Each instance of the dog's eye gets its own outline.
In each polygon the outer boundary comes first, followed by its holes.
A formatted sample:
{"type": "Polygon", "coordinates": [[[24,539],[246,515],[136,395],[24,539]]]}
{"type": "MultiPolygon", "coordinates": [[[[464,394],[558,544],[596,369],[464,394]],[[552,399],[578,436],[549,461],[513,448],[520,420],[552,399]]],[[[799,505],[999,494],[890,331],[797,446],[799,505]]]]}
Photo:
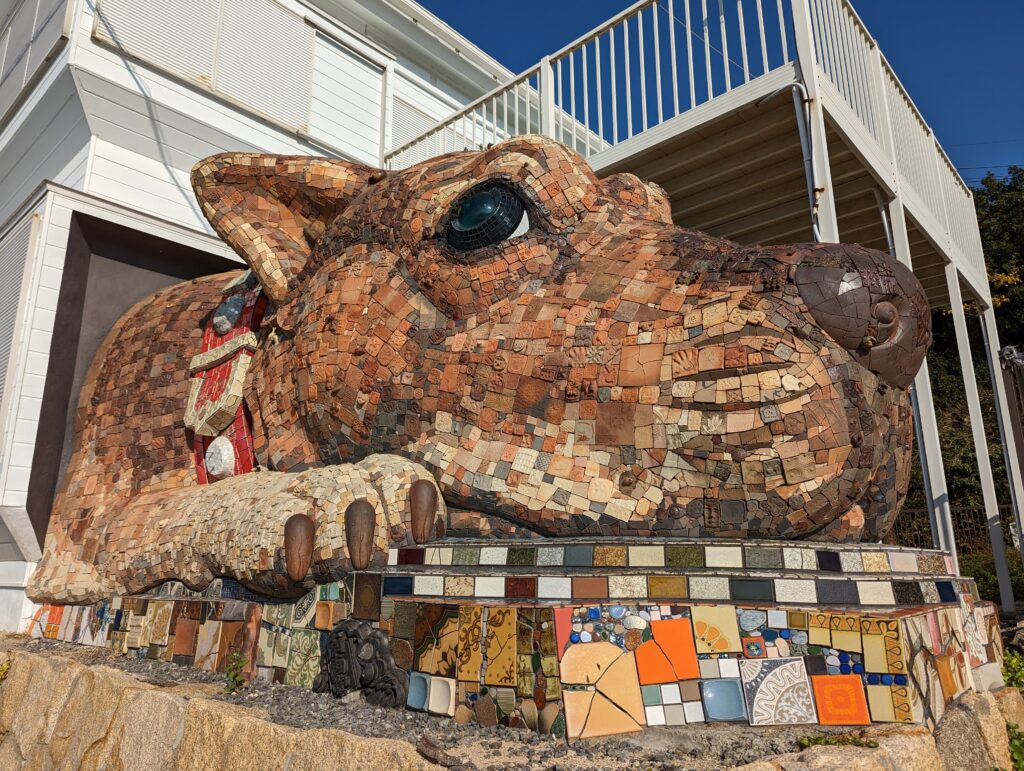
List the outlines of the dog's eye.
{"type": "Polygon", "coordinates": [[[501,183],[485,183],[469,191],[457,202],[443,237],[451,247],[460,251],[467,251],[496,244],[524,233],[530,228],[529,218],[523,202],[512,187],[501,183]]]}

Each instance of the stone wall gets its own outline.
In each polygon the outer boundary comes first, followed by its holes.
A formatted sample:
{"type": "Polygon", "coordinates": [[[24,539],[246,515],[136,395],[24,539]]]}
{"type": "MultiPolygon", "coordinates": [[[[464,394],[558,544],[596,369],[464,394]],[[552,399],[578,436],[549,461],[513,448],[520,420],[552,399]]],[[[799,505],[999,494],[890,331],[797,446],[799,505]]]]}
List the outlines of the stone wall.
{"type": "Polygon", "coordinates": [[[417,769],[430,767],[405,741],[359,737],[334,729],[298,729],[263,721],[256,711],[201,697],[194,686],[160,687],[103,666],[88,667],[66,658],[14,651],[6,654],[12,664],[0,688],[0,768],[8,770],[46,768],[184,771],[201,771],[287,768],[308,770],[384,768],[389,769],[417,769]]]}

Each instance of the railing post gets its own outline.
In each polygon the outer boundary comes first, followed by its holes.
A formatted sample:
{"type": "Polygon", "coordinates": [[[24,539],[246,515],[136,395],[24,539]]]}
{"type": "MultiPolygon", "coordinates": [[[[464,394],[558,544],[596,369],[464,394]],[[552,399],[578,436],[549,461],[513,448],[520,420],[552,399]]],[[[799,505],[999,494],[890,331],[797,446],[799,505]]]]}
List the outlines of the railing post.
{"type": "Polygon", "coordinates": [[[1010,413],[1001,363],[999,359],[1000,343],[993,309],[990,304],[981,314],[981,325],[994,396],[996,415],[1011,496],[1013,515],[1020,541],[1019,546],[1024,561],[1024,536],[1022,526],[1024,499],[1024,480],[1022,480],[1018,451],[1013,426],[1009,423],[1010,413]]]}
{"type": "Polygon", "coordinates": [[[545,55],[540,62],[538,78],[540,107],[540,125],[541,133],[547,137],[557,139],[554,126],[555,110],[555,83],[553,67],[549,57],[545,55]]]}
{"type": "Polygon", "coordinates": [[[838,242],[839,238],[836,207],[826,140],[824,114],[819,91],[819,68],[817,64],[809,0],[791,0],[797,63],[800,77],[807,94],[808,129],[810,136],[816,190],[812,191],[816,198],[815,214],[820,239],[825,242],[838,242]]]}
{"type": "Polygon", "coordinates": [[[953,261],[945,264],[945,273],[958,350],[976,457],[986,513],[987,523],[999,588],[1002,609],[1005,614],[1011,614],[1015,611],[1014,598],[1006,558],[1003,532],[988,449],[987,439],[982,415],[961,292],[959,272],[953,261]]]}

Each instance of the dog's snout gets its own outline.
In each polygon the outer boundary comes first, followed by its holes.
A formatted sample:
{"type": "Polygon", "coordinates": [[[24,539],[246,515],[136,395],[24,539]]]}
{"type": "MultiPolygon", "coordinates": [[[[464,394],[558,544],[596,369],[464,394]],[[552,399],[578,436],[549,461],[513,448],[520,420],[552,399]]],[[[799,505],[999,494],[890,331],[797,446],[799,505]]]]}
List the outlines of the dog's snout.
{"type": "Polygon", "coordinates": [[[909,387],[921,365],[931,339],[930,309],[922,287],[909,268],[886,254],[856,246],[822,245],[815,248],[795,269],[795,280],[802,299],[815,320],[830,337],[850,352],[859,362],[892,386],[909,387]]]}

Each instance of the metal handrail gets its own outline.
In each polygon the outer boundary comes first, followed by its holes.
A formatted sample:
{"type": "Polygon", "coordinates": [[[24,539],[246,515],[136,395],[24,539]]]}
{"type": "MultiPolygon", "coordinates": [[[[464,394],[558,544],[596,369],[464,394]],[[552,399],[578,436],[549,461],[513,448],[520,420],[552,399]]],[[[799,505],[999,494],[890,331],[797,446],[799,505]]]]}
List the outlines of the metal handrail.
{"type": "Polygon", "coordinates": [[[878,162],[888,161],[912,196],[915,209],[927,215],[929,233],[958,256],[977,281],[984,281],[985,270],[970,191],[849,0],[775,0],[734,0],[640,0],[531,67],[437,123],[419,137],[384,154],[390,168],[434,154],[439,142],[457,149],[484,146],[466,136],[482,132],[497,140],[537,130],[571,146],[586,158],[629,139],[780,67],[795,56],[788,39],[796,13],[809,14],[816,63],[837,110],[841,99],[864,130],[861,139],[878,162]],[[538,120],[502,120],[496,105],[510,96],[538,120]]]}
{"type": "MultiPolygon", "coordinates": [[[[639,0],[582,36],[438,122],[418,137],[388,151],[384,157],[391,167],[412,156],[412,150],[470,117],[485,114],[489,104],[536,78],[537,84],[526,97],[541,110],[537,124],[587,156],[642,132],[792,60],[788,37],[791,20],[786,12],[789,4],[776,0],[773,10],[770,0],[700,0],[696,11],[698,0],[639,0]],[[554,94],[540,94],[545,82],[554,94]],[[712,14],[717,6],[718,21],[714,24],[712,14]]],[[[515,134],[498,125],[492,134],[515,134]]]]}

